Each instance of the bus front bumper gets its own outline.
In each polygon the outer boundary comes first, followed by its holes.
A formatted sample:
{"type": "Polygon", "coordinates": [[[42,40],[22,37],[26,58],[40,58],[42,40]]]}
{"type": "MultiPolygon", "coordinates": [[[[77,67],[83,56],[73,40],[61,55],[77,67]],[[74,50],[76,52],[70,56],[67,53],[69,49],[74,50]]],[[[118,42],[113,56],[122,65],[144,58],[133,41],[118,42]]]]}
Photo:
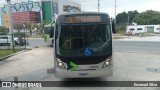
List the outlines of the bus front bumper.
{"type": "Polygon", "coordinates": [[[113,65],[108,65],[110,66],[100,69],[96,70],[92,70],[80,71],[73,71],[62,69],[58,67],[56,67],[55,72],[55,77],[58,78],[85,78],[100,77],[108,77],[113,75],[113,65]]]}

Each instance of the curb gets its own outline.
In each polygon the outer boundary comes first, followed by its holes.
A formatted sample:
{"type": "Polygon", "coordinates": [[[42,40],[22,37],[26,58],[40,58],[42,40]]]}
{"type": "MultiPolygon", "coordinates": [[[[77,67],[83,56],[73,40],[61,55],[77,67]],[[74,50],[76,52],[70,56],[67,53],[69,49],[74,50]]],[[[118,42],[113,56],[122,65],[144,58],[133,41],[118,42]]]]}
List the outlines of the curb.
{"type": "Polygon", "coordinates": [[[33,49],[31,48],[26,48],[25,50],[19,51],[17,52],[4,57],[0,58],[0,61],[4,61],[3,60],[15,55],[19,54],[23,52],[25,52],[33,49]]]}

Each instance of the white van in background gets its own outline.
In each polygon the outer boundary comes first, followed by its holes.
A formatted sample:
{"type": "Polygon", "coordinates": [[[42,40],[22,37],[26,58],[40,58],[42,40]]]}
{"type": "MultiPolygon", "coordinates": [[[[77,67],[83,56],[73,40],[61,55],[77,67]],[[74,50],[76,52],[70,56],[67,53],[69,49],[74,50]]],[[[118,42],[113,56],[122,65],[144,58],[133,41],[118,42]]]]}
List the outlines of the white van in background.
{"type": "Polygon", "coordinates": [[[9,36],[5,35],[1,35],[0,38],[0,46],[10,46],[11,44],[11,38],[9,36]]]}
{"type": "MultiPolygon", "coordinates": [[[[10,46],[12,42],[11,37],[12,36],[6,35],[0,35],[0,46],[10,46]]],[[[18,40],[18,38],[14,38],[14,43],[16,44],[18,40]]]]}

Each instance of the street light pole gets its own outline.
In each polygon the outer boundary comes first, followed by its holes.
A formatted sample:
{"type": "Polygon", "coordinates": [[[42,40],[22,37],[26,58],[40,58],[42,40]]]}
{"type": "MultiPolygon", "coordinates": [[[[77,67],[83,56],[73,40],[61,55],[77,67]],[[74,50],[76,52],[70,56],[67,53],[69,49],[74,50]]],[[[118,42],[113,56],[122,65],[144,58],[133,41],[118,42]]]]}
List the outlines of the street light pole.
{"type": "Polygon", "coordinates": [[[115,25],[116,23],[116,8],[117,8],[116,4],[116,0],[115,1],[115,25]]]}
{"type": "Polygon", "coordinates": [[[26,50],[26,24],[27,23],[23,24],[24,32],[24,38],[25,48],[26,50]]]}
{"type": "Polygon", "coordinates": [[[131,24],[130,23],[130,19],[129,12],[128,13],[128,21],[127,19],[128,23],[127,25],[131,24]]]}
{"type": "Polygon", "coordinates": [[[98,13],[100,9],[100,4],[99,0],[98,1],[98,13]]]}
{"type": "Polygon", "coordinates": [[[12,0],[6,0],[7,4],[7,10],[9,23],[9,35],[11,35],[11,42],[12,40],[11,45],[12,47],[14,52],[14,41],[13,28],[12,18],[11,11],[11,2],[10,1],[12,0]]]}
{"type": "Polygon", "coordinates": [[[116,28],[116,21],[117,23],[116,18],[116,12],[117,4],[116,0],[115,1],[115,30],[117,33],[116,28]]]}

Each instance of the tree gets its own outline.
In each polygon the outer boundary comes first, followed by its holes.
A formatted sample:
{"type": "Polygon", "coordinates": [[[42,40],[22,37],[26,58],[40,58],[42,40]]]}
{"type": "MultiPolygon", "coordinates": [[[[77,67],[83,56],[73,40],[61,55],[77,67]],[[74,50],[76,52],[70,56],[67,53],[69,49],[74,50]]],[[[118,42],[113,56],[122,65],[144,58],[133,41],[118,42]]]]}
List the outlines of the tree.
{"type": "Polygon", "coordinates": [[[42,21],[42,22],[38,24],[38,31],[39,29],[41,34],[42,34],[44,29],[44,24],[45,26],[47,22],[46,21],[42,21]]]}
{"type": "Polygon", "coordinates": [[[133,20],[136,15],[139,14],[137,10],[133,11],[128,11],[127,13],[125,12],[119,13],[116,17],[116,23],[119,24],[128,24],[132,23],[133,20]]]}
{"type": "Polygon", "coordinates": [[[129,23],[130,25],[132,23],[134,18],[136,18],[134,17],[140,13],[136,10],[134,11],[128,11],[128,12],[129,21],[128,19],[129,23]]]}
{"type": "Polygon", "coordinates": [[[116,17],[116,22],[117,24],[122,23],[127,23],[127,18],[128,16],[126,12],[121,12],[123,13],[119,13],[116,17]]]}
{"type": "Polygon", "coordinates": [[[140,25],[153,24],[151,25],[156,24],[160,24],[160,12],[151,10],[147,10],[147,11],[141,13],[136,16],[133,20],[133,22],[134,22],[140,25]]]}
{"type": "Polygon", "coordinates": [[[22,23],[16,23],[14,24],[14,28],[16,31],[17,29],[19,33],[21,29],[22,31],[23,25],[22,23]]]}
{"type": "Polygon", "coordinates": [[[119,13],[116,17],[116,31],[119,33],[124,33],[125,31],[125,29],[127,25],[132,23],[133,21],[133,20],[137,14],[139,14],[137,10],[133,11],[131,11],[119,13]]]}
{"type": "Polygon", "coordinates": [[[0,26],[0,35],[3,34],[1,35],[6,34],[8,33],[8,30],[4,27],[6,26],[0,26]]]}
{"type": "Polygon", "coordinates": [[[26,23],[26,29],[29,30],[31,36],[32,34],[32,27],[31,29],[32,22],[28,22],[30,23],[26,23]]]}

